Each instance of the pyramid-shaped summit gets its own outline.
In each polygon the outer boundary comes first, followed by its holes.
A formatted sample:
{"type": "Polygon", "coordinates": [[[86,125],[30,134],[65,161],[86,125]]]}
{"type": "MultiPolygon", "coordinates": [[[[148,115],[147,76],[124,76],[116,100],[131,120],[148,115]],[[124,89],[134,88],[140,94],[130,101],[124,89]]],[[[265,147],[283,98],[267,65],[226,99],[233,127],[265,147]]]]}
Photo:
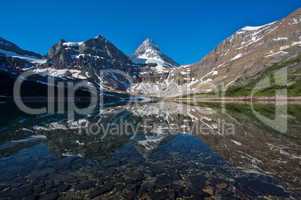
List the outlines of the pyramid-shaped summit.
{"type": "Polygon", "coordinates": [[[175,61],[163,53],[161,51],[158,45],[154,43],[151,39],[147,38],[146,38],[138,48],[136,49],[134,57],[136,61],[139,60],[139,62],[142,62],[146,64],[157,64],[158,66],[167,67],[176,67],[180,65],[175,62],[175,61]]]}

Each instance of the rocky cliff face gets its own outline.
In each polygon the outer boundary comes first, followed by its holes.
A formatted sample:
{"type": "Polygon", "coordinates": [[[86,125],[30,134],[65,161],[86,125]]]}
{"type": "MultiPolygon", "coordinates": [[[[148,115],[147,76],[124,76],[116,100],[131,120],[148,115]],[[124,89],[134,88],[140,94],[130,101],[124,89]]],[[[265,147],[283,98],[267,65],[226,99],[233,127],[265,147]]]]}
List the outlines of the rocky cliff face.
{"type": "Polygon", "coordinates": [[[35,70],[38,74],[49,75],[59,77],[66,77],[76,79],[88,80],[94,82],[103,87],[120,90],[124,90],[128,87],[129,83],[122,74],[113,71],[115,70],[119,70],[127,76],[131,77],[136,77],[139,69],[137,65],[133,64],[127,55],[126,55],[108,40],[102,36],[97,36],[97,37],[81,42],[69,42],[62,40],[49,49],[47,64],[39,67],[35,70]],[[100,72],[102,72],[103,77],[100,77],[100,72]]]}
{"type": "Polygon", "coordinates": [[[51,48],[48,53],[48,58],[47,67],[58,69],[67,69],[80,70],[81,77],[87,78],[91,76],[95,73],[99,73],[99,70],[112,69],[116,69],[121,70],[125,72],[131,72],[132,63],[128,57],[121,51],[105,38],[101,36],[96,37],[83,42],[67,42],[63,40],[60,41],[51,48]]]}
{"type": "Polygon", "coordinates": [[[109,68],[114,69],[118,69],[127,70],[127,68],[131,63],[128,57],[110,42],[102,36],[98,36],[83,42],[67,42],[63,40],[60,41],[51,48],[48,53],[48,62],[54,67],[59,69],[62,68],[85,67],[92,67],[95,69],[107,69],[109,68]]]}
{"type": "MultiPolygon", "coordinates": [[[[298,10],[282,20],[273,22],[262,26],[252,27],[245,27],[236,32],[231,36],[221,43],[218,47],[199,62],[190,66],[189,70],[191,78],[195,80],[195,83],[191,85],[194,92],[203,92],[210,91],[212,85],[223,83],[227,88],[233,84],[246,84],[249,79],[261,73],[275,63],[296,57],[301,53],[301,9],[298,10]]],[[[181,69],[180,73],[184,74],[187,69],[181,69]]]]}

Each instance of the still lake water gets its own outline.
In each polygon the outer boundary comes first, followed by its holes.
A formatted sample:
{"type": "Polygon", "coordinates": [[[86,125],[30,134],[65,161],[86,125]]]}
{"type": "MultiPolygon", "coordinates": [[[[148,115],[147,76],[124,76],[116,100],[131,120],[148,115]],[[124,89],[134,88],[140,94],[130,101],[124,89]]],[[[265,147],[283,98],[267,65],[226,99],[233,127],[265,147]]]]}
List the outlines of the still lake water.
{"type": "MultiPolygon", "coordinates": [[[[280,117],[288,118],[288,130],[284,133],[273,129],[256,118],[249,105],[228,105],[223,109],[216,105],[206,105],[195,106],[173,103],[150,103],[111,107],[103,109],[100,113],[87,116],[79,116],[73,120],[68,120],[62,115],[27,116],[7,105],[1,104],[0,126],[0,199],[190,199],[300,199],[301,195],[301,106],[295,105],[288,106],[288,114],[280,117]]],[[[273,120],[275,106],[257,105],[254,110],[273,120]]]]}

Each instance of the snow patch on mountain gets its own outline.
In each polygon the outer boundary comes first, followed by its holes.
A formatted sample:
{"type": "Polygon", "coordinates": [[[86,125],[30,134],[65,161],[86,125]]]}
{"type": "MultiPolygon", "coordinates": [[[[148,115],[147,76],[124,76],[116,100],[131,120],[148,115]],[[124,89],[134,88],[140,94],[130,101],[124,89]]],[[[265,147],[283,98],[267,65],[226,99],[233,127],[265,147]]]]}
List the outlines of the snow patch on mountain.
{"type": "Polygon", "coordinates": [[[155,68],[158,72],[164,72],[165,68],[169,68],[178,67],[179,65],[173,60],[160,51],[159,46],[154,43],[149,39],[146,39],[137,49],[134,56],[132,56],[132,60],[134,63],[145,64],[152,64],[156,65],[155,68]]]}
{"type": "Polygon", "coordinates": [[[298,42],[294,42],[293,41],[292,46],[301,46],[301,41],[296,41],[298,42]]]}
{"type": "Polygon", "coordinates": [[[279,52],[275,52],[265,56],[266,58],[270,57],[281,56],[288,54],[288,52],[284,51],[277,51],[279,52]]]}
{"type": "Polygon", "coordinates": [[[272,25],[278,22],[279,21],[274,21],[274,22],[260,26],[247,26],[242,28],[241,31],[257,31],[264,28],[268,28],[272,25]]]}
{"type": "Polygon", "coordinates": [[[259,30],[263,28],[265,28],[277,22],[273,22],[265,25],[259,26],[247,26],[241,29],[243,31],[255,31],[259,30]]]}
{"type": "Polygon", "coordinates": [[[11,57],[20,59],[25,60],[31,63],[36,64],[43,64],[47,62],[47,60],[45,59],[41,59],[34,57],[24,55],[20,55],[12,51],[8,51],[6,50],[0,49],[0,55],[4,55],[6,57],[11,57]]]}
{"type": "Polygon", "coordinates": [[[274,38],[273,41],[281,41],[288,40],[288,38],[286,37],[277,37],[279,38],[274,38]]]}
{"type": "Polygon", "coordinates": [[[63,69],[45,68],[37,68],[39,69],[34,69],[33,72],[43,76],[49,76],[61,78],[67,77],[84,80],[87,79],[87,78],[86,74],[82,74],[82,72],[81,70],[71,69],[63,69]]]}
{"type": "Polygon", "coordinates": [[[242,57],[242,54],[240,53],[238,54],[234,57],[230,60],[233,61],[234,61],[242,57]]]}
{"type": "Polygon", "coordinates": [[[65,42],[64,41],[63,46],[72,47],[76,47],[81,45],[85,42],[65,42]]]}

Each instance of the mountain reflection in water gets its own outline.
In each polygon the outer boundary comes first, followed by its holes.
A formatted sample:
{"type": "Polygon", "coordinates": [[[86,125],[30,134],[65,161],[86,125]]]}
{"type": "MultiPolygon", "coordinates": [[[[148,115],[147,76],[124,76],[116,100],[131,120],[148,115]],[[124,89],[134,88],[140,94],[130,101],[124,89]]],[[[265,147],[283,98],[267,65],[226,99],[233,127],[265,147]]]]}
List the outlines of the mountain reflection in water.
{"type": "MultiPolygon", "coordinates": [[[[288,113],[289,125],[287,133],[280,133],[264,125],[254,117],[248,105],[228,105],[225,113],[217,106],[205,107],[163,102],[148,104],[136,104],[106,108],[99,113],[88,116],[80,116],[76,119],[71,121],[60,115],[27,116],[16,112],[11,117],[1,116],[2,124],[0,139],[0,199],[21,199],[25,197],[49,197],[65,199],[139,199],[197,199],[208,198],[237,199],[252,199],[268,197],[279,199],[298,199],[301,194],[301,138],[300,134],[301,126],[301,106],[289,106],[288,113]]],[[[274,106],[258,105],[257,109],[272,118],[274,106]]]]}

